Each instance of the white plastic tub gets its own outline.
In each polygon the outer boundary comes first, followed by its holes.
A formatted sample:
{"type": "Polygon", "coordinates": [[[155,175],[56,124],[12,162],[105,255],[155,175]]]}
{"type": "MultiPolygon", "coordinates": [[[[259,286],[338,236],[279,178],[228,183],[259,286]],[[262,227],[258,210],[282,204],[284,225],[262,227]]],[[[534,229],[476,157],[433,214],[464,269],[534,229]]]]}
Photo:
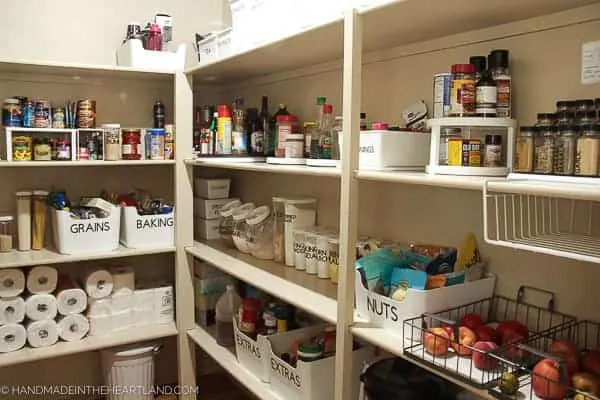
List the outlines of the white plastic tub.
{"type": "Polygon", "coordinates": [[[98,218],[85,220],[72,218],[69,211],[51,209],[52,226],[55,246],[60,254],[76,254],[106,252],[118,249],[119,245],[120,223],[120,208],[116,206],[112,206],[109,216],[105,218],[98,218]]]}
{"type": "Polygon", "coordinates": [[[144,69],[144,68],[156,70],[181,70],[184,68],[186,56],[186,44],[179,44],[176,52],[158,51],[153,51],[144,49],[141,40],[137,39],[133,39],[127,41],[117,49],[116,58],[117,56],[117,65],[144,69]]]}
{"type": "Polygon", "coordinates": [[[236,319],[233,318],[236,354],[239,363],[255,375],[264,382],[270,382],[270,370],[269,349],[266,343],[267,341],[267,337],[263,335],[257,335],[257,341],[251,338],[239,330],[236,319]]]}
{"type": "Polygon", "coordinates": [[[132,399],[141,400],[150,400],[155,398],[152,390],[154,383],[154,357],[159,350],[159,346],[149,346],[118,351],[112,350],[105,350],[101,352],[102,370],[105,384],[109,389],[108,400],[128,400],[132,399]]]}
{"type": "Polygon", "coordinates": [[[128,206],[130,207],[121,207],[121,229],[120,240],[123,245],[130,248],[137,248],[170,246],[174,246],[174,209],[170,214],[154,215],[139,215],[136,207],[128,206]]]}

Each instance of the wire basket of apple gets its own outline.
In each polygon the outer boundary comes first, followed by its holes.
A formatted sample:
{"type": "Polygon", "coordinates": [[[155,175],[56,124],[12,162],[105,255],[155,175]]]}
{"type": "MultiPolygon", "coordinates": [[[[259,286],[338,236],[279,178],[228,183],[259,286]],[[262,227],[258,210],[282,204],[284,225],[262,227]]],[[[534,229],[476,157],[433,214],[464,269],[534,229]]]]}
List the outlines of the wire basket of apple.
{"type": "Polygon", "coordinates": [[[530,344],[517,346],[525,355],[528,363],[517,366],[519,373],[515,374],[515,365],[502,360],[500,363],[504,370],[502,377],[498,380],[497,385],[489,390],[490,394],[500,399],[561,400],[566,398],[576,400],[600,400],[600,324],[587,320],[551,329],[534,338],[535,349],[530,344]],[[519,382],[518,389],[505,385],[503,379],[514,379],[511,375],[518,377],[519,382]]]}
{"type": "MultiPolygon", "coordinates": [[[[519,367],[527,362],[528,354],[516,345],[523,343],[534,343],[542,332],[574,324],[576,318],[554,311],[552,305],[545,308],[523,302],[523,295],[518,295],[519,301],[500,296],[493,297],[436,313],[427,313],[404,321],[404,336],[408,338],[403,350],[405,356],[427,363],[433,368],[479,388],[492,388],[504,372],[514,372],[517,378],[526,372],[519,367]]],[[[518,382],[512,383],[518,387],[518,382]]]]}

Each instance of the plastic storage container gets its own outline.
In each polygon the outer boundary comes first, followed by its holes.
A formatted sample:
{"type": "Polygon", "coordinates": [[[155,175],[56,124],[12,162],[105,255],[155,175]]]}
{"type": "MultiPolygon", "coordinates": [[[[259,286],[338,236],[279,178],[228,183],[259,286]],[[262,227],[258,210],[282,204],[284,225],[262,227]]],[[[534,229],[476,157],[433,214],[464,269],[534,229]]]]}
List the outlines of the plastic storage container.
{"type": "Polygon", "coordinates": [[[285,204],[285,223],[284,227],[285,235],[284,241],[285,245],[285,264],[288,266],[294,266],[293,234],[294,229],[303,228],[307,228],[315,225],[316,221],[317,203],[317,199],[286,199],[285,204]]]}
{"type": "Polygon", "coordinates": [[[254,203],[247,203],[235,209],[232,216],[233,218],[233,224],[232,235],[234,244],[237,249],[241,252],[246,253],[250,253],[248,242],[248,226],[246,220],[246,218],[248,215],[255,207],[254,203]]]}
{"type": "Polygon", "coordinates": [[[241,303],[241,299],[235,289],[234,285],[228,284],[226,288],[226,292],[221,296],[217,302],[215,309],[216,331],[216,339],[217,343],[223,346],[234,346],[234,327],[233,321],[241,303]]]}
{"type": "Polygon", "coordinates": [[[5,216],[0,216],[0,252],[10,252],[13,248],[13,236],[12,232],[13,216],[3,215],[5,216]]]}
{"type": "Polygon", "coordinates": [[[222,179],[211,179],[197,178],[195,182],[195,195],[204,199],[225,199],[229,197],[230,185],[230,179],[226,178],[222,179]]]}
{"type": "Polygon", "coordinates": [[[248,336],[243,332],[240,331],[235,318],[234,317],[233,323],[235,338],[236,355],[238,362],[264,382],[270,382],[270,367],[268,353],[266,345],[266,336],[258,334],[256,340],[248,336]]]}
{"type": "Polygon", "coordinates": [[[270,216],[271,214],[269,206],[262,206],[255,209],[247,216],[246,221],[248,225],[248,244],[252,255],[258,259],[273,260],[273,222],[270,216]]]}
{"type": "Polygon", "coordinates": [[[234,248],[233,237],[233,213],[235,209],[241,205],[241,200],[233,200],[223,205],[219,212],[220,215],[219,230],[223,243],[229,247],[234,248]]]}
{"type": "Polygon", "coordinates": [[[273,207],[273,237],[274,257],[274,261],[276,262],[285,263],[285,205],[286,199],[281,197],[272,197],[273,207]]]}
{"type": "Polygon", "coordinates": [[[105,385],[114,390],[108,396],[108,400],[123,400],[135,398],[137,400],[150,400],[154,398],[153,394],[154,378],[154,358],[160,348],[159,346],[148,346],[144,347],[118,351],[110,350],[105,350],[101,352],[102,369],[105,385]],[[124,393],[123,387],[129,390],[124,394],[119,394],[119,392],[124,393]]]}
{"type": "Polygon", "coordinates": [[[121,225],[120,240],[126,247],[135,248],[170,246],[174,246],[174,210],[167,214],[147,215],[139,215],[136,207],[121,207],[121,225]]]}

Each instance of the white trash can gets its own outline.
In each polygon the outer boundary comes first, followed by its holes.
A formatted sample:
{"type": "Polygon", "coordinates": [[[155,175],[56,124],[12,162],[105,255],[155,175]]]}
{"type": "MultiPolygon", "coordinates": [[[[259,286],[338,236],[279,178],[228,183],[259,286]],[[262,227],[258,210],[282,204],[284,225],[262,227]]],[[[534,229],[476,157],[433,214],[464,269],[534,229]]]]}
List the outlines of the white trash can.
{"type": "Polygon", "coordinates": [[[101,352],[102,368],[104,379],[104,383],[110,388],[108,400],[150,400],[154,398],[152,389],[154,384],[154,357],[160,349],[160,346],[154,345],[138,348],[130,348],[123,350],[105,350],[101,352]]]}

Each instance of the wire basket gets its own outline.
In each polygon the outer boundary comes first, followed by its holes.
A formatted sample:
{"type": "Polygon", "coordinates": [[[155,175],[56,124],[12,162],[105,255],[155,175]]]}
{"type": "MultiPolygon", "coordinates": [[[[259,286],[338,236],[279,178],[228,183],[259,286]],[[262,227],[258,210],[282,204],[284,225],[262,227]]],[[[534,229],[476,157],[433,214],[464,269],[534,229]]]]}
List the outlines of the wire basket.
{"type": "MultiPolygon", "coordinates": [[[[467,314],[478,314],[486,324],[491,326],[504,321],[517,321],[527,327],[529,333],[528,338],[531,343],[535,343],[541,333],[566,326],[572,326],[575,321],[574,317],[554,311],[554,297],[552,293],[540,291],[550,295],[547,309],[523,302],[524,291],[537,288],[521,287],[515,300],[500,296],[496,296],[433,314],[427,313],[404,321],[404,335],[407,339],[403,350],[406,357],[428,364],[433,368],[479,388],[489,388],[496,385],[496,382],[508,368],[518,369],[519,364],[512,365],[511,361],[521,361],[524,353],[512,345],[503,345],[494,349],[484,350],[465,344],[459,344],[455,338],[461,337],[457,321],[467,314]],[[430,331],[432,328],[443,328],[448,336],[437,330],[430,331]],[[485,368],[477,368],[476,364],[485,368]],[[447,351],[442,351],[446,345],[447,351]]],[[[522,341],[515,339],[515,343],[522,341]]]]}
{"type": "MultiPolygon", "coordinates": [[[[581,361],[587,354],[594,350],[600,350],[600,324],[589,321],[580,321],[553,328],[534,337],[524,345],[517,345],[518,350],[524,352],[524,361],[520,365],[504,360],[499,361],[500,368],[505,372],[513,372],[518,380],[518,388],[516,393],[510,393],[505,386],[503,391],[499,381],[495,386],[489,389],[490,394],[499,399],[535,400],[549,398],[574,398],[584,400],[600,400],[600,391],[593,394],[574,388],[574,382],[571,378],[573,366],[577,366],[580,373],[584,369],[581,361]],[[556,353],[552,354],[552,343],[558,340],[564,340],[572,342],[580,352],[581,359],[579,360],[564,356],[556,353]],[[551,360],[548,364],[556,371],[554,376],[544,376],[534,371],[534,366],[543,359],[551,360]]],[[[600,382],[600,375],[596,375],[598,382],[600,382]]]]}

